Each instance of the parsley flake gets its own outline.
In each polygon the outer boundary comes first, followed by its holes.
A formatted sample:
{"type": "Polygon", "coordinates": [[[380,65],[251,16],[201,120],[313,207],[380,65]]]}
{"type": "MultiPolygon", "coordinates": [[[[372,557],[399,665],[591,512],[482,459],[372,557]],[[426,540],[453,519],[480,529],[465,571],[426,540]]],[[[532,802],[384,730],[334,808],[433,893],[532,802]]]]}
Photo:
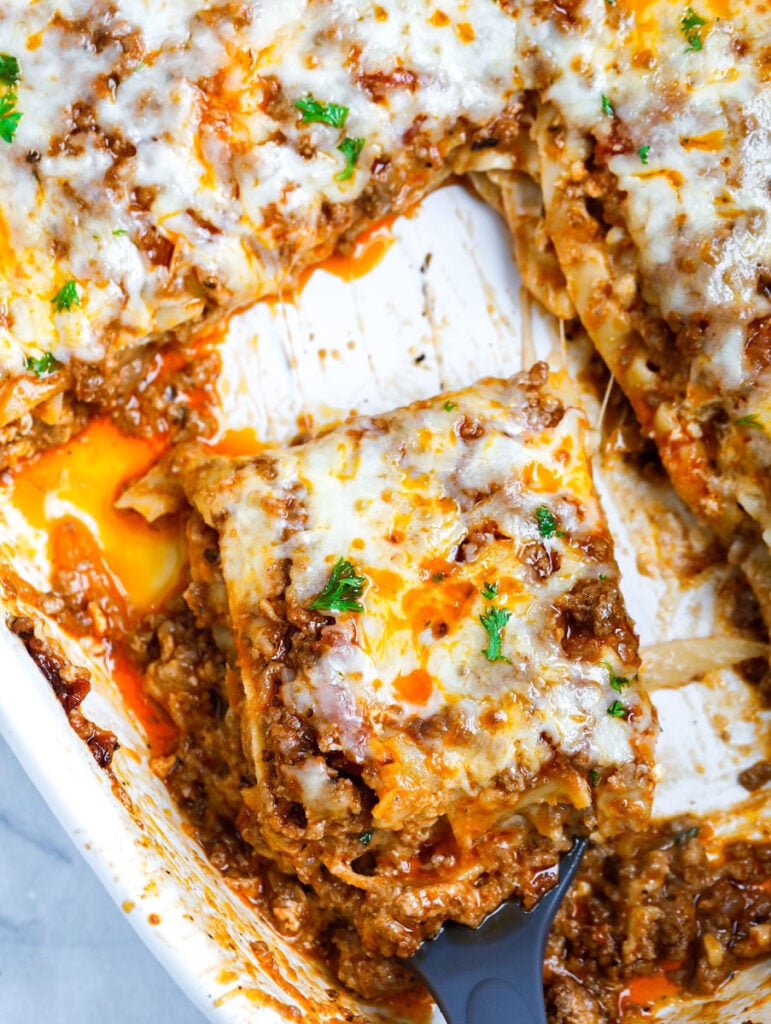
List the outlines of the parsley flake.
{"type": "Polygon", "coordinates": [[[735,426],[757,429],[762,431],[766,429],[764,426],[758,419],[757,414],[752,413],[739,418],[734,421],[735,426]]]}
{"type": "Polygon", "coordinates": [[[698,836],[700,832],[700,826],[691,826],[675,832],[672,837],[675,844],[678,845],[683,845],[692,839],[698,836]]]}
{"type": "Polygon", "coordinates": [[[615,700],[607,707],[607,714],[612,717],[617,718],[625,718],[629,712],[626,707],[620,700],[615,700]]]}
{"type": "Polygon", "coordinates": [[[648,165],[649,161],[650,145],[640,146],[638,150],[638,155],[641,161],[644,165],[648,165]]]}
{"type": "Polygon", "coordinates": [[[437,572],[432,575],[432,581],[435,583],[441,583],[444,579],[447,573],[443,572],[437,572]]]}
{"type": "Polygon", "coordinates": [[[57,313],[64,311],[70,311],[72,307],[81,305],[76,283],[73,279],[69,279],[50,301],[54,306],[57,313]]]}
{"type": "Polygon", "coordinates": [[[357,574],[353,565],[348,561],[340,557],[333,567],[329,580],[322,591],[309,606],[311,610],[320,610],[338,612],[360,612],[364,610],[362,604],[358,600],[362,595],[366,582],[366,577],[357,574]]]}
{"type": "Polygon", "coordinates": [[[534,513],[539,532],[542,537],[548,539],[554,536],[560,537],[564,537],[564,532],[557,529],[557,522],[552,512],[545,506],[539,506],[534,513]]]}
{"type": "Polygon", "coordinates": [[[701,36],[701,29],[707,24],[707,20],[697,14],[692,7],[688,6],[680,22],[680,30],[684,35],[688,44],[686,48],[686,52],[699,51],[703,49],[703,42],[701,36]]]}
{"type": "Polygon", "coordinates": [[[356,138],[346,137],[337,148],[346,158],[346,165],[344,169],[333,176],[336,181],[342,181],[349,180],[352,176],[365,142],[365,138],[356,138]]]}
{"type": "Polygon", "coordinates": [[[34,373],[39,379],[47,376],[59,369],[61,364],[56,359],[51,352],[47,352],[38,358],[28,355],[24,365],[27,372],[34,373]]]}
{"type": "Polygon", "coordinates": [[[486,600],[491,601],[498,596],[498,586],[497,582],[490,583],[485,581],[481,590],[481,594],[486,600]]]}
{"type": "Polygon", "coordinates": [[[295,102],[294,106],[302,112],[302,124],[317,123],[323,123],[333,127],[340,128],[344,126],[350,109],[345,106],[330,102],[319,101],[309,94],[295,102]]]}
{"type": "Polygon", "coordinates": [[[601,99],[601,103],[603,114],[606,116],[611,117],[615,116],[615,111],[613,105],[608,97],[604,94],[602,94],[601,99]]]}
{"type": "Polygon", "coordinates": [[[501,653],[502,633],[512,614],[508,609],[490,606],[484,614],[479,616],[479,620],[488,635],[488,642],[487,647],[481,651],[490,662],[502,661],[510,664],[509,660],[501,653]]]}
{"type": "Polygon", "coordinates": [[[617,693],[623,693],[624,687],[628,686],[637,679],[637,672],[632,678],[616,675],[613,667],[607,662],[602,663],[609,673],[610,681],[610,685],[617,693]]]}
{"type": "Polygon", "coordinates": [[[449,400],[444,403],[443,408],[445,411],[450,412],[457,408],[457,403],[456,403],[449,400]]]}
{"type": "Polygon", "coordinates": [[[116,237],[122,237],[128,235],[128,230],[121,228],[112,231],[112,235],[116,237]]]}
{"type": "Polygon", "coordinates": [[[7,143],[11,143],[15,136],[22,114],[15,109],[17,97],[14,91],[8,91],[0,99],[0,137],[7,143]]]}
{"type": "Polygon", "coordinates": [[[359,842],[366,847],[370,844],[373,834],[373,830],[370,829],[362,833],[358,836],[359,842]]]}
{"type": "Polygon", "coordinates": [[[4,53],[0,53],[0,83],[8,87],[13,88],[18,82],[21,77],[21,71],[17,58],[9,54],[4,53]]]}
{"type": "Polygon", "coordinates": [[[590,783],[592,789],[596,788],[599,780],[599,772],[595,769],[590,769],[589,773],[589,777],[590,783]]]}

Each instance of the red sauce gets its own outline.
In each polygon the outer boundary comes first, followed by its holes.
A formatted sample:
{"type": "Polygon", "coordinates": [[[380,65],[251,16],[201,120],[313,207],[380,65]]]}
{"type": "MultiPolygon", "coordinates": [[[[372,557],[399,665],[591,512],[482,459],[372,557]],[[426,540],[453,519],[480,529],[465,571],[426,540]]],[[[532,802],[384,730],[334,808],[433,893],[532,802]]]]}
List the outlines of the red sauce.
{"type": "Polygon", "coordinates": [[[675,970],[681,966],[681,961],[662,961],[659,971],[653,974],[634,978],[622,991],[619,996],[619,1013],[622,1017],[624,1012],[633,1005],[642,1008],[652,1008],[656,1002],[662,999],[679,995],[681,991],[679,986],[670,979],[667,972],[675,970]]]}
{"type": "Polygon", "coordinates": [[[96,420],[74,440],[31,459],[16,471],[10,499],[33,528],[46,530],[53,579],[66,580],[66,591],[73,603],[73,612],[63,623],[73,635],[90,635],[103,644],[105,666],[120,690],[127,707],[142,726],[153,754],[168,753],[177,731],[161,708],[143,693],[141,674],[134,668],[128,647],[120,640],[142,614],[161,606],[178,585],[185,556],[181,526],[153,527],[135,512],[117,510],[113,505],[124,484],[150,467],[164,449],[163,441],[123,436],[110,421],[96,420]],[[82,616],[75,614],[74,606],[81,608],[82,616]]]}

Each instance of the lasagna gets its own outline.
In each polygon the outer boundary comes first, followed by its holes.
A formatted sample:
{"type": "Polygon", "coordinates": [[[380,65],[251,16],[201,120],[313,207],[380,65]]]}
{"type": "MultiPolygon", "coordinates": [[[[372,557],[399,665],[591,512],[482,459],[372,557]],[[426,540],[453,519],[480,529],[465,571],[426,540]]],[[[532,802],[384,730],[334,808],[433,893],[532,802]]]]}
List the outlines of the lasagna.
{"type": "MultiPolygon", "coordinates": [[[[495,3],[354,4],[350,0],[204,3],[199,0],[77,0],[62,7],[11,0],[0,11],[0,395],[0,442],[6,445],[6,461],[64,437],[79,424],[80,406],[105,407],[137,351],[187,337],[195,326],[267,295],[291,289],[299,272],[385,214],[402,211],[450,174],[452,160],[507,133],[518,93],[513,81],[515,24],[495,3]]],[[[144,375],[134,370],[134,392],[144,375]]]]}
{"type": "Polygon", "coordinates": [[[691,6],[669,1],[581,0],[561,6],[530,3],[508,5],[518,24],[519,67],[527,97],[520,115],[522,131],[511,168],[477,178],[481,191],[503,211],[512,227],[516,253],[531,289],[561,318],[577,314],[632,404],[644,432],[656,442],[669,476],[682,497],[715,531],[754,588],[768,621],[771,610],[771,504],[767,469],[771,458],[771,206],[768,171],[771,160],[771,37],[768,5],[763,2],[736,4],[713,0],[691,6]]]}
{"type": "Polygon", "coordinates": [[[277,4],[76,0],[65,10],[13,0],[0,15],[0,222],[5,257],[0,272],[0,440],[9,459],[64,437],[127,376],[139,388],[142,370],[124,371],[133,353],[189,335],[196,325],[291,286],[298,274],[386,213],[402,211],[454,171],[472,171],[483,194],[506,214],[526,285],[562,319],[579,316],[658,447],[679,493],[712,525],[769,608],[768,378],[771,254],[767,168],[770,154],[768,9],[764,0],[740,4],[711,0],[691,6],[669,0],[574,0],[371,4],[293,0],[277,4]]]}
{"type": "Polygon", "coordinates": [[[565,379],[539,364],[509,381],[492,379],[376,418],[360,417],[297,444],[235,459],[184,446],[121,498],[153,519],[176,508],[180,485],[191,508],[188,531],[192,579],[185,598],[201,622],[209,624],[237,679],[244,744],[255,782],[244,791],[238,830],[261,855],[314,890],[323,907],[339,911],[355,927],[368,954],[408,956],[448,918],[474,925],[513,892],[530,906],[557,878],[551,869],[577,832],[602,837],[645,825],[653,793],[655,714],[637,683],[637,641],[620,595],[611,539],[593,486],[585,448],[583,415],[571,405],[565,379]]]}

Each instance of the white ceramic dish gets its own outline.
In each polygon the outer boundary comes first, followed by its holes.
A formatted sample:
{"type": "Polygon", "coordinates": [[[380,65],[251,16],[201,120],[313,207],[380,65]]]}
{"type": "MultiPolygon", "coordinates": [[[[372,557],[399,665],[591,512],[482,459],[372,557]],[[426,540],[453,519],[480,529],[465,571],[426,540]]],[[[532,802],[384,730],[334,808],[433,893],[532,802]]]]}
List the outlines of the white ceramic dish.
{"type": "MultiPolygon", "coordinates": [[[[228,427],[253,426],[261,436],[284,439],[296,431],[298,414],[329,422],[352,409],[377,412],[488,375],[509,375],[538,356],[579,366],[588,354],[582,343],[563,345],[556,322],[529,306],[510,257],[505,229],[494,214],[457,185],[430,196],[417,214],[394,224],[395,242],[379,265],[362,279],[347,283],[318,270],[295,304],[260,305],[232,320],[222,346],[223,374],[219,390],[228,427]]],[[[14,637],[0,630],[0,729],[50,806],[141,936],[198,1006],[219,1024],[268,1024],[302,1019],[338,1023],[352,1014],[375,1020],[382,1015],[346,996],[329,992],[333,981],[308,964],[226,887],[189,835],[161,782],[149,771],[145,741],[95,652],[60,636],[72,659],[91,668],[95,683],[84,707],[92,720],[117,734],[122,744],[114,759],[114,781],[100,770],[68,724],[50,689],[14,637]]],[[[738,677],[727,671],[681,689],[655,693],[663,728],[659,750],[664,775],[656,803],[656,815],[698,812],[726,834],[771,836],[771,801],[761,794],[750,800],[736,782],[737,771],[754,761],[771,723],[738,677]]],[[[685,581],[674,571],[679,556],[696,543],[701,532],[668,488],[641,484],[616,456],[606,452],[597,457],[597,475],[617,543],[627,599],[645,644],[715,632],[714,596],[728,569],[719,565],[685,581]]],[[[738,974],[715,999],[659,1008],[656,1019],[705,1024],[732,1021],[771,1024],[771,980],[766,962],[738,974]]],[[[0,546],[22,575],[44,587],[47,575],[44,535],[23,526],[16,511],[0,497],[0,546]]],[[[584,395],[590,419],[600,417],[597,397],[584,395]]]]}

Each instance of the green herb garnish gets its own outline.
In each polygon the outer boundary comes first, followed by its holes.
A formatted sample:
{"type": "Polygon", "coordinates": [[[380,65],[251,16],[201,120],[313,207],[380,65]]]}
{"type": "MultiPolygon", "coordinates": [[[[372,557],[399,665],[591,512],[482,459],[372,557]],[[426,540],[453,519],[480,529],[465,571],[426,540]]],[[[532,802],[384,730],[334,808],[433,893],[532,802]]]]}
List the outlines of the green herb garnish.
{"type": "Polygon", "coordinates": [[[646,166],[649,162],[650,145],[646,145],[639,147],[638,151],[638,155],[641,161],[646,166]]]}
{"type": "Polygon", "coordinates": [[[628,686],[638,678],[637,672],[632,678],[617,675],[612,667],[609,663],[605,662],[603,664],[609,674],[611,687],[619,693],[623,693],[624,687],[628,686]]]}
{"type": "Polygon", "coordinates": [[[481,590],[481,594],[486,600],[491,601],[498,596],[498,586],[497,582],[490,583],[485,581],[481,590]]]}
{"type": "Polygon", "coordinates": [[[595,769],[590,769],[589,773],[589,777],[590,783],[592,789],[596,788],[599,780],[599,772],[595,769]]]}
{"type": "Polygon", "coordinates": [[[444,403],[443,408],[445,411],[450,412],[457,408],[457,403],[456,403],[449,400],[444,403]]]}
{"type": "Polygon", "coordinates": [[[340,128],[344,126],[349,112],[349,108],[335,103],[319,101],[309,94],[295,102],[294,106],[303,113],[302,124],[315,123],[323,123],[333,127],[340,128]]]}
{"type": "Polygon", "coordinates": [[[21,77],[21,71],[17,58],[11,55],[4,53],[0,53],[0,83],[8,87],[13,88],[17,83],[21,77]]]}
{"type": "Polygon", "coordinates": [[[15,110],[17,99],[15,92],[9,91],[4,94],[0,99],[0,137],[7,143],[11,143],[15,136],[22,114],[15,110]]]}
{"type": "Polygon", "coordinates": [[[689,841],[689,840],[698,836],[700,832],[700,826],[691,826],[676,832],[672,836],[673,840],[676,845],[683,845],[689,841]]]}
{"type": "Polygon", "coordinates": [[[112,235],[116,237],[122,237],[128,235],[128,230],[121,228],[112,231],[112,235]]]}
{"type": "Polygon", "coordinates": [[[47,352],[38,358],[28,355],[24,365],[26,371],[33,373],[39,378],[47,376],[59,369],[61,364],[56,359],[51,352],[47,352]]]}
{"type": "Polygon", "coordinates": [[[551,511],[545,506],[539,506],[534,513],[540,535],[545,538],[548,539],[554,536],[560,537],[564,537],[564,532],[557,529],[557,523],[555,518],[551,511]]]}
{"type": "Polygon", "coordinates": [[[319,610],[339,612],[360,612],[364,610],[362,604],[358,600],[362,595],[366,582],[366,577],[357,574],[353,565],[348,561],[340,557],[334,565],[328,582],[322,591],[309,606],[311,610],[319,610]]]}
{"type": "Polygon", "coordinates": [[[502,661],[509,664],[509,660],[501,653],[502,633],[512,614],[507,608],[500,609],[491,605],[484,614],[479,616],[479,620],[488,635],[488,642],[487,647],[481,651],[490,662],[502,661]]]}
{"type": "Polygon", "coordinates": [[[608,97],[604,94],[602,94],[601,99],[601,104],[603,113],[605,116],[612,117],[615,115],[614,107],[608,97]]]}
{"type": "Polygon", "coordinates": [[[444,579],[446,577],[446,573],[442,572],[437,572],[432,575],[432,581],[435,583],[441,583],[444,579]]]}
{"type": "Polygon", "coordinates": [[[360,843],[366,847],[370,844],[373,834],[373,830],[370,829],[360,834],[358,838],[360,843]]]}
{"type": "Polygon", "coordinates": [[[57,313],[64,311],[70,311],[73,306],[80,306],[80,299],[75,281],[71,278],[56,294],[50,301],[54,306],[57,313]]]}
{"type": "Polygon", "coordinates": [[[617,718],[627,717],[627,708],[620,700],[615,700],[607,707],[607,714],[612,717],[617,718]]]}
{"type": "Polygon", "coordinates": [[[343,170],[334,175],[335,181],[343,181],[351,178],[355,167],[357,163],[365,142],[365,138],[356,138],[346,137],[337,148],[346,158],[346,165],[343,170]]]}
{"type": "Polygon", "coordinates": [[[764,426],[758,419],[757,414],[752,413],[744,416],[734,421],[736,426],[745,427],[754,429],[765,430],[764,426]]]}
{"type": "Polygon", "coordinates": [[[703,49],[703,42],[701,36],[701,29],[707,24],[707,20],[701,17],[689,5],[686,10],[680,22],[680,30],[685,36],[687,43],[686,52],[693,51],[699,51],[703,49]]]}

